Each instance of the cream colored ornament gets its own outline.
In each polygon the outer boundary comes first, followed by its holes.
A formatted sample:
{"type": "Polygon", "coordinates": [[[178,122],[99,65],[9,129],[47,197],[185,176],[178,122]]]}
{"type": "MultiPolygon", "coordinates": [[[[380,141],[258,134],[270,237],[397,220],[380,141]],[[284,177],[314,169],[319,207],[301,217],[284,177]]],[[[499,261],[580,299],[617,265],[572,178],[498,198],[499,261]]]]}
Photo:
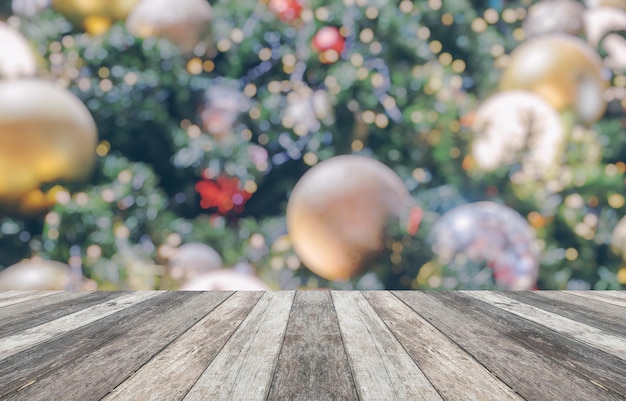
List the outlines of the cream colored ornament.
{"type": "Polygon", "coordinates": [[[169,259],[170,274],[174,280],[186,281],[209,271],[223,268],[222,258],[214,249],[207,245],[200,243],[187,243],[173,250],[173,254],[169,259]]]}
{"type": "Polygon", "coordinates": [[[585,7],[580,3],[574,0],[543,0],[532,5],[529,9],[526,17],[523,22],[522,26],[526,38],[549,33],[563,33],[573,35],[577,35],[583,33],[585,28],[583,16],[585,12],[585,7]]]}
{"type": "Polygon", "coordinates": [[[602,43],[607,53],[605,61],[606,66],[614,71],[622,72],[626,71],[626,39],[618,34],[612,33],[605,38],[602,43]]]}
{"type": "Polygon", "coordinates": [[[189,53],[193,52],[197,44],[208,37],[213,12],[210,4],[205,0],[142,0],[127,18],[126,24],[127,30],[137,37],[145,38],[152,37],[160,37],[165,38],[176,44],[183,51],[189,53]]]}
{"type": "Polygon", "coordinates": [[[8,267],[0,272],[0,290],[67,290],[71,288],[73,281],[71,269],[68,265],[58,262],[36,258],[32,258],[18,263],[8,267]]]}
{"type": "Polygon", "coordinates": [[[76,25],[84,28],[88,33],[95,34],[100,34],[106,32],[115,21],[124,20],[140,0],[52,0],[52,7],[58,12],[63,15],[71,22],[76,25]]]}
{"type": "Polygon", "coordinates": [[[375,160],[364,156],[350,155],[342,155],[326,160],[313,167],[298,181],[289,199],[286,213],[288,233],[297,254],[305,265],[316,274],[329,280],[347,280],[366,264],[367,259],[383,249],[384,229],[388,219],[401,216],[408,209],[409,193],[401,179],[390,168],[375,160]]]}
{"type": "Polygon", "coordinates": [[[508,91],[491,96],[482,104],[476,113],[472,125],[475,136],[472,146],[472,156],[480,170],[491,171],[503,165],[510,165],[520,161],[522,167],[521,172],[530,180],[546,178],[554,169],[562,152],[565,138],[565,132],[558,114],[554,108],[539,96],[531,92],[525,91],[508,91]]]}
{"type": "Polygon", "coordinates": [[[610,7],[619,8],[623,10],[626,10],[626,0],[586,0],[585,3],[588,8],[610,7]]]}
{"type": "Polygon", "coordinates": [[[38,191],[41,185],[58,181],[73,181],[85,178],[91,173],[95,160],[95,150],[97,143],[97,131],[94,120],[86,107],[69,91],[44,80],[30,79],[20,80],[0,81],[0,203],[19,205],[20,199],[38,191]]]}
{"type": "Polygon", "coordinates": [[[587,36],[587,40],[591,46],[596,47],[599,45],[602,38],[612,31],[626,30],[626,10],[624,10],[612,7],[597,7],[599,8],[590,9],[585,12],[585,23],[587,36]]]}
{"type": "Polygon", "coordinates": [[[261,279],[255,276],[228,269],[218,269],[193,278],[180,287],[180,290],[193,291],[266,291],[270,289],[261,279]]]}
{"type": "Polygon", "coordinates": [[[12,0],[12,10],[15,15],[27,17],[31,17],[35,16],[38,12],[50,6],[52,0],[12,0]]]}
{"type": "Polygon", "coordinates": [[[518,89],[531,91],[540,95],[559,111],[572,110],[583,123],[592,123],[601,118],[606,108],[606,102],[603,95],[609,83],[605,76],[602,61],[598,54],[586,43],[581,39],[571,36],[560,34],[552,34],[535,37],[523,43],[513,51],[510,57],[510,61],[501,78],[500,89],[505,91],[518,89]]]}
{"type": "Polygon", "coordinates": [[[18,32],[5,23],[0,21],[0,79],[11,79],[23,77],[30,77],[35,75],[36,69],[36,60],[33,52],[27,40],[18,32]]]}
{"type": "Polygon", "coordinates": [[[625,262],[626,260],[626,217],[623,217],[618,223],[615,227],[612,233],[611,242],[611,248],[614,253],[621,256],[625,262]]]}

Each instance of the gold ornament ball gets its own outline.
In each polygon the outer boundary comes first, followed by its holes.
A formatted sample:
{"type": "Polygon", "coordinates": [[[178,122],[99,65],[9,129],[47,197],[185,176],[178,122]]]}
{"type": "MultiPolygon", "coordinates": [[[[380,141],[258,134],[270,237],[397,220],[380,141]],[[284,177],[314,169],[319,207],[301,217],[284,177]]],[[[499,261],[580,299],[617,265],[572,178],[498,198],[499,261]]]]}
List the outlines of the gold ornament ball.
{"type": "Polygon", "coordinates": [[[383,249],[384,233],[385,227],[390,218],[403,216],[409,205],[409,193],[403,182],[394,171],[382,163],[368,157],[355,155],[344,155],[331,158],[320,163],[312,168],[298,181],[289,198],[286,214],[288,233],[297,254],[305,265],[314,273],[328,280],[347,280],[357,273],[369,258],[383,249]]]}
{"type": "Polygon", "coordinates": [[[95,123],[88,110],[77,97],[67,90],[41,79],[0,81],[0,203],[13,204],[28,196],[35,202],[40,185],[60,181],[73,181],[85,178],[89,175],[95,162],[97,139],[97,131],[95,123]]]}
{"type": "Polygon", "coordinates": [[[141,38],[158,37],[167,39],[174,43],[184,52],[189,53],[193,52],[197,44],[208,38],[210,31],[210,24],[213,12],[209,3],[204,0],[142,0],[131,12],[126,21],[126,29],[134,35],[141,38]]]}
{"type": "Polygon", "coordinates": [[[52,0],[52,7],[74,24],[82,27],[88,32],[92,34],[99,34],[107,31],[115,21],[125,19],[140,0],[52,0]]]}
{"type": "Polygon", "coordinates": [[[188,291],[266,291],[270,289],[261,279],[255,276],[230,269],[219,269],[195,277],[190,280],[181,286],[179,290],[188,291]]]}
{"type": "Polygon", "coordinates": [[[32,258],[18,263],[8,267],[0,272],[0,290],[21,290],[25,291],[32,290],[68,290],[72,282],[72,277],[70,268],[68,265],[58,262],[36,258],[32,258]]]}
{"type": "Polygon", "coordinates": [[[34,76],[36,71],[36,61],[35,56],[27,40],[18,32],[5,23],[0,21],[0,78],[9,79],[34,76]]]}
{"type": "Polygon", "coordinates": [[[603,96],[605,91],[609,84],[604,75],[602,61],[598,54],[584,41],[576,37],[560,34],[550,34],[532,38],[523,43],[512,52],[509,64],[503,73],[500,83],[500,89],[504,91],[518,89],[531,91],[540,95],[559,111],[572,110],[585,123],[593,123],[601,118],[606,108],[606,102],[603,96]]]}

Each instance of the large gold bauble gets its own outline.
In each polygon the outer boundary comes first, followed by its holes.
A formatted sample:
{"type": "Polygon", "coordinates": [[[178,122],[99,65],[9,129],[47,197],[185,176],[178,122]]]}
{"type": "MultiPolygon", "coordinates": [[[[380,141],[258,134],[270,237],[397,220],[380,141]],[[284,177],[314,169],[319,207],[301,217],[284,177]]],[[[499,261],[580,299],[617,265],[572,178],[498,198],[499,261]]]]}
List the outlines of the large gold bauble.
{"type": "Polygon", "coordinates": [[[604,77],[602,61],[598,54],[584,41],[576,37],[559,34],[552,34],[535,37],[523,43],[512,52],[509,64],[503,73],[500,83],[500,90],[513,90],[518,89],[531,91],[540,95],[559,111],[573,110],[584,123],[592,123],[601,118],[606,108],[606,102],[603,95],[609,84],[608,80],[604,77]]]}
{"type": "Polygon", "coordinates": [[[92,34],[99,34],[108,30],[115,21],[125,19],[140,0],[52,0],[52,7],[58,12],[63,15],[74,24],[82,27],[88,32],[92,34]]]}
{"type": "Polygon", "coordinates": [[[66,290],[70,289],[72,283],[72,279],[70,267],[63,263],[35,258],[33,258],[18,263],[8,267],[0,272],[0,290],[66,290]]]}
{"type": "Polygon", "coordinates": [[[289,199],[286,213],[288,233],[297,254],[305,265],[316,274],[329,280],[347,280],[362,268],[367,259],[383,249],[384,229],[390,217],[399,217],[407,210],[409,202],[409,193],[401,179],[388,166],[367,157],[354,155],[343,155],[326,160],[313,167],[298,181],[289,199]]]}
{"type": "Polygon", "coordinates": [[[197,44],[210,35],[210,23],[212,16],[212,8],[206,0],[142,0],[127,18],[126,25],[127,30],[137,37],[145,38],[152,37],[159,37],[167,39],[174,43],[184,52],[192,53],[197,44]]]}
{"type": "Polygon", "coordinates": [[[22,80],[0,81],[0,204],[13,204],[30,195],[36,194],[42,184],[82,179],[89,175],[95,161],[95,150],[97,143],[97,131],[95,123],[87,108],[69,91],[43,80],[30,79],[22,80]]]}
{"type": "Polygon", "coordinates": [[[0,21],[0,78],[10,79],[14,78],[34,76],[36,71],[36,62],[34,54],[26,39],[18,32],[5,23],[0,21]]]}

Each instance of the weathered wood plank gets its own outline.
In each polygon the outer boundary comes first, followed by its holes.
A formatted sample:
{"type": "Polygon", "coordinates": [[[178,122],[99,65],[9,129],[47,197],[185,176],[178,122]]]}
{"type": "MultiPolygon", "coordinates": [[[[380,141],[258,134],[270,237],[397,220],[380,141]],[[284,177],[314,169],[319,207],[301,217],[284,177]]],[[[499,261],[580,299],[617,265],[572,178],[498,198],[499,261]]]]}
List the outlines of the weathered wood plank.
{"type": "Polygon", "coordinates": [[[226,399],[233,400],[265,400],[283,339],[295,291],[281,291],[279,292],[266,292],[246,318],[184,398],[185,401],[226,399]]]}
{"type": "MultiPolygon", "coordinates": [[[[168,302],[162,310],[146,309],[139,309],[143,318],[138,324],[130,328],[123,335],[118,334],[91,352],[79,357],[36,379],[16,391],[9,394],[2,400],[27,400],[31,401],[66,400],[79,400],[83,401],[99,400],[138,369],[151,358],[209,312],[231,294],[226,292],[208,292],[184,293],[170,292],[163,296],[168,302]]],[[[100,333],[106,335],[108,327],[100,327],[100,333]]],[[[91,324],[97,326],[99,321],[91,324]]]]}
{"type": "Polygon", "coordinates": [[[360,292],[349,292],[331,291],[339,325],[357,389],[360,401],[377,400],[438,400],[442,399],[433,386],[424,375],[360,292]]]}
{"type": "Polygon", "coordinates": [[[226,342],[252,309],[262,295],[262,292],[241,291],[233,295],[179,337],[104,398],[103,401],[149,400],[154,401],[168,401],[181,400],[204,371],[226,342]]]}
{"type": "Polygon", "coordinates": [[[521,397],[447,337],[391,293],[379,291],[365,291],[364,295],[371,305],[439,393],[446,400],[502,401],[509,400],[524,401],[521,397]]]}
{"type": "Polygon", "coordinates": [[[276,368],[274,378],[270,386],[268,400],[295,401],[358,400],[358,398],[340,333],[337,319],[329,291],[298,291],[296,294],[276,368]]]}
{"type": "Polygon", "coordinates": [[[592,299],[596,300],[613,305],[622,307],[626,307],[626,300],[621,299],[616,297],[607,295],[603,292],[597,291],[563,291],[560,293],[564,293],[574,295],[588,299],[592,299]]]}
{"type": "Polygon", "coordinates": [[[508,297],[514,299],[522,303],[528,304],[559,315],[600,329],[619,336],[626,336],[626,309],[613,305],[604,303],[593,299],[589,299],[557,291],[511,291],[504,294],[508,297]]]}
{"type": "Polygon", "coordinates": [[[92,306],[99,303],[105,302],[110,299],[120,296],[120,293],[112,292],[99,291],[97,292],[62,292],[41,298],[19,303],[9,306],[0,309],[0,320],[2,324],[0,327],[0,338],[47,322],[92,306]]]}
{"type": "Polygon", "coordinates": [[[83,357],[112,339],[124,336],[135,327],[140,326],[150,319],[160,315],[160,311],[169,309],[172,302],[164,291],[162,295],[150,298],[99,320],[95,323],[80,327],[68,333],[27,349],[0,361],[0,397],[9,393],[66,364],[79,357],[83,357]],[[145,311],[154,311],[149,313],[145,311]]]}
{"type": "Polygon", "coordinates": [[[621,363],[620,359],[556,333],[544,327],[459,292],[448,292],[394,291],[394,294],[456,343],[526,400],[557,400],[586,401],[623,400],[623,396],[604,387],[604,383],[618,385],[610,379],[616,377],[614,363],[621,363]],[[582,375],[578,370],[584,370],[589,376],[582,375]],[[589,361],[583,357],[589,355],[589,361]],[[583,358],[575,359],[582,354],[583,358]]]}
{"type": "Polygon", "coordinates": [[[471,291],[466,294],[471,296],[514,314],[549,328],[559,333],[566,335],[591,346],[602,350],[626,361],[626,339],[594,327],[562,316],[531,305],[520,302],[508,297],[502,293],[498,293],[485,291],[471,291]]]}
{"type": "Polygon", "coordinates": [[[45,297],[62,292],[60,291],[24,291],[19,294],[14,294],[14,295],[0,300],[0,307],[4,307],[22,302],[45,297]]]}
{"type": "Polygon", "coordinates": [[[626,300],[626,290],[608,290],[604,291],[601,291],[603,294],[608,296],[626,300]]]}
{"type": "Polygon", "coordinates": [[[30,328],[18,333],[0,339],[0,360],[8,357],[37,344],[46,341],[75,329],[91,323],[125,308],[155,296],[159,295],[159,292],[147,291],[140,291],[123,295],[111,301],[99,304],[83,310],[67,315],[46,323],[30,328]]]}
{"type": "Polygon", "coordinates": [[[0,300],[7,299],[5,298],[10,298],[25,292],[26,291],[10,290],[0,290],[0,300]]]}

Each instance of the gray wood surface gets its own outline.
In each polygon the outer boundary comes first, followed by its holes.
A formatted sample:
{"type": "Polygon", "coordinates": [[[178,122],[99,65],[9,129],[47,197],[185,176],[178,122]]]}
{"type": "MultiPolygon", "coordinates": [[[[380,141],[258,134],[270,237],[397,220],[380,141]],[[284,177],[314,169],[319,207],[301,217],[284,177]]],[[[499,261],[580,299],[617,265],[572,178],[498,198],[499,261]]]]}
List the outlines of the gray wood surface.
{"type": "Polygon", "coordinates": [[[202,292],[148,291],[122,292],[0,291],[0,400],[72,400],[138,401],[223,400],[445,400],[510,401],[533,400],[626,400],[626,292],[574,291],[505,292],[479,291],[328,291],[202,292]]]}

